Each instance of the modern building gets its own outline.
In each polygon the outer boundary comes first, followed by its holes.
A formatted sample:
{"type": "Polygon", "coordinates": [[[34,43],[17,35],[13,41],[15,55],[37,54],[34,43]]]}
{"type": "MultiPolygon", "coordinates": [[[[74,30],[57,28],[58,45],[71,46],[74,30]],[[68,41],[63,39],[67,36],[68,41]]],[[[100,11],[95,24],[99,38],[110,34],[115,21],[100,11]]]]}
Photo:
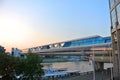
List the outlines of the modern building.
{"type": "Polygon", "coordinates": [[[21,55],[21,50],[20,50],[16,48],[12,48],[12,53],[11,51],[12,55],[12,56],[16,57],[20,57],[21,55]]]}
{"type": "Polygon", "coordinates": [[[111,32],[112,42],[112,46],[113,52],[112,50],[113,62],[113,66],[114,64],[113,71],[113,76],[114,80],[120,80],[120,0],[109,0],[110,15],[111,23],[111,32]]]}
{"type": "Polygon", "coordinates": [[[82,38],[80,38],[78,39],[65,41],[56,43],[49,44],[45,45],[39,46],[34,47],[22,50],[23,53],[28,53],[26,52],[30,51],[34,53],[45,50],[51,50],[55,49],[53,50],[60,49],[65,49],[79,47],[87,47],[87,48],[84,48],[84,50],[87,49],[86,50],[90,49],[89,50],[92,48],[92,44],[93,45],[98,45],[98,48],[101,48],[99,47],[104,48],[110,48],[111,46],[110,47],[111,43],[111,37],[110,36],[106,37],[102,37],[97,35],[88,37],[82,38]],[[91,47],[88,48],[89,47],[86,46],[91,46],[91,47]]]}

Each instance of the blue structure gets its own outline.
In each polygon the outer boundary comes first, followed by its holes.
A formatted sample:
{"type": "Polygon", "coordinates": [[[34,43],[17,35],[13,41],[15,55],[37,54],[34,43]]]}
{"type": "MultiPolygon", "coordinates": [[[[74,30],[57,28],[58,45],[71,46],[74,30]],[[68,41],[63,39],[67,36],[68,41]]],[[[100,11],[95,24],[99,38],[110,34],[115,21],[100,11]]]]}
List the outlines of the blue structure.
{"type": "Polygon", "coordinates": [[[111,37],[110,36],[108,37],[94,36],[90,37],[84,38],[79,39],[66,42],[65,43],[63,47],[72,47],[85,46],[96,44],[100,44],[111,43],[111,37]]]}
{"type": "Polygon", "coordinates": [[[62,49],[60,48],[64,49],[65,48],[66,49],[67,48],[82,47],[90,46],[95,45],[104,45],[101,47],[107,47],[105,48],[110,47],[108,48],[112,47],[108,45],[109,46],[104,46],[107,44],[111,44],[111,37],[110,36],[106,37],[102,37],[97,35],[95,36],[94,36],[83,38],[73,40],[61,42],[51,44],[45,45],[34,47],[27,49],[22,50],[23,53],[27,53],[29,51],[34,52],[38,52],[43,50],[58,49],[62,49]]]}

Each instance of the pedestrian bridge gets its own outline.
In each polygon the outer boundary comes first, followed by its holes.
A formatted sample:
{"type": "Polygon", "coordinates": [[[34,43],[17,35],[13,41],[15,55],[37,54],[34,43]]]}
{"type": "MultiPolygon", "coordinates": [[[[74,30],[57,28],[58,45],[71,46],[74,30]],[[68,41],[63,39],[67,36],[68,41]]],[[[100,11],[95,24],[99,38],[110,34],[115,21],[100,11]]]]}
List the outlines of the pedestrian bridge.
{"type": "Polygon", "coordinates": [[[39,54],[44,56],[48,55],[63,56],[87,56],[94,55],[95,57],[95,61],[108,62],[110,62],[110,57],[108,56],[111,56],[111,38],[109,37],[93,36],[91,37],[84,38],[68,41],[60,42],[46,45],[34,47],[22,50],[23,53],[27,53],[29,51],[33,53],[39,54]]]}
{"type": "Polygon", "coordinates": [[[31,52],[34,53],[44,56],[52,55],[57,56],[88,56],[89,58],[90,55],[94,55],[95,61],[100,62],[111,62],[112,59],[110,60],[112,52],[111,50],[113,49],[107,47],[111,46],[111,44],[103,44],[99,45],[96,45],[92,46],[94,45],[90,46],[78,47],[64,48],[51,49],[39,50],[38,49],[31,52]]]}

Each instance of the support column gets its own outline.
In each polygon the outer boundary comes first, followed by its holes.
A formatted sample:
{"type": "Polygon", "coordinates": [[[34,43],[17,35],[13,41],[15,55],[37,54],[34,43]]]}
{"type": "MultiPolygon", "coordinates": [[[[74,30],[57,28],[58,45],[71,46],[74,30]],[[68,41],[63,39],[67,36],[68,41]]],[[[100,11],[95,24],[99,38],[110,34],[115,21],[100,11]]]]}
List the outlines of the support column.
{"type": "Polygon", "coordinates": [[[111,32],[112,42],[112,49],[113,63],[113,80],[120,80],[119,76],[120,74],[120,58],[119,60],[120,56],[120,39],[119,34],[120,36],[120,31],[118,31],[117,26],[115,29],[114,27],[115,31],[112,31],[113,30],[111,27],[111,32]]]}
{"type": "Polygon", "coordinates": [[[119,30],[120,25],[119,24],[116,28],[117,36],[117,49],[118,57],[117,55],[118,61],[118,80],[120,80],[120,28],[119,30]]]}
{"type": "Polygon", "coordinates": [[[98,71],[101,75],[101,80],[104,80],[104,76],[103,78],[104,74],[104,63],[102,62],[97,62],[95,63],[96,67],[95,66],[97,73],[98,71]]]}
{"type": "Polygon", "coordinates": [[[52,76],[52,80],[55,80],[55,78],[56,77],[52,76]]]}
{"type": "Polygon", "coordinates": [[[104,69],[104,63],[102,62],[95,62],[95,69],[96,71],[100,71],[104,69]]]}
{"type": "Polygon", "coordinates": [[[104,76],[103,78],[104,74],[104,63],[102,62],[98,63],[100,64],[100,68],[101,76],[102,74],[101,80],[104,80],[104,76]]]}

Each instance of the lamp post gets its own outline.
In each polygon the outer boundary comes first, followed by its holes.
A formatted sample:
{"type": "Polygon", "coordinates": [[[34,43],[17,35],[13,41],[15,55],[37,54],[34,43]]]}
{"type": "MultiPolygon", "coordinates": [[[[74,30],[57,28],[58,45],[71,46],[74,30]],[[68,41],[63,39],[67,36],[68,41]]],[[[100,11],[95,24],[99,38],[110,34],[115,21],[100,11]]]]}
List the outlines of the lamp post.
{"type": "Polygon", "coordinates": [[[92,60],[93,72],[93,80],[95,80],[95,66],[94,55],[95,57],[94,52],[94,39],[93,41],[93,55],[92,53],[93,57],[92,55],[92,60]]]}
{"type": "Polygon", "coordinates": [[[92,49],[92,53],[89,57],[89,66],[90,64],[93,69],[93,80],[95,80],[95,66],[94,55],[95,57],[94,52],[94,40],[92,40],[92,44],[93,44],[91,51],[92,49]]]}
{"type": "MultiPolygon", "coordinates": [[[[112,66],[110,69],[111,73],[110,76],[110,80],[113,80],[113,75],[112,66]]],[[[110,63],[112,63],[112,58],[111,60],[112,57],[111,52],[109,53],[110,57],[110,63]]],[[[110,47],[109,50],[110,51],[110,47]]]]}
{"type": "Polygon", "coordinates": [[[93,62],[94,58],[93,60],[93,55],[90,55],[89,58],[89,66],[90,64],[93,69],[93,80],[95,80],[95,72],[94,61],[93,62]]]}

